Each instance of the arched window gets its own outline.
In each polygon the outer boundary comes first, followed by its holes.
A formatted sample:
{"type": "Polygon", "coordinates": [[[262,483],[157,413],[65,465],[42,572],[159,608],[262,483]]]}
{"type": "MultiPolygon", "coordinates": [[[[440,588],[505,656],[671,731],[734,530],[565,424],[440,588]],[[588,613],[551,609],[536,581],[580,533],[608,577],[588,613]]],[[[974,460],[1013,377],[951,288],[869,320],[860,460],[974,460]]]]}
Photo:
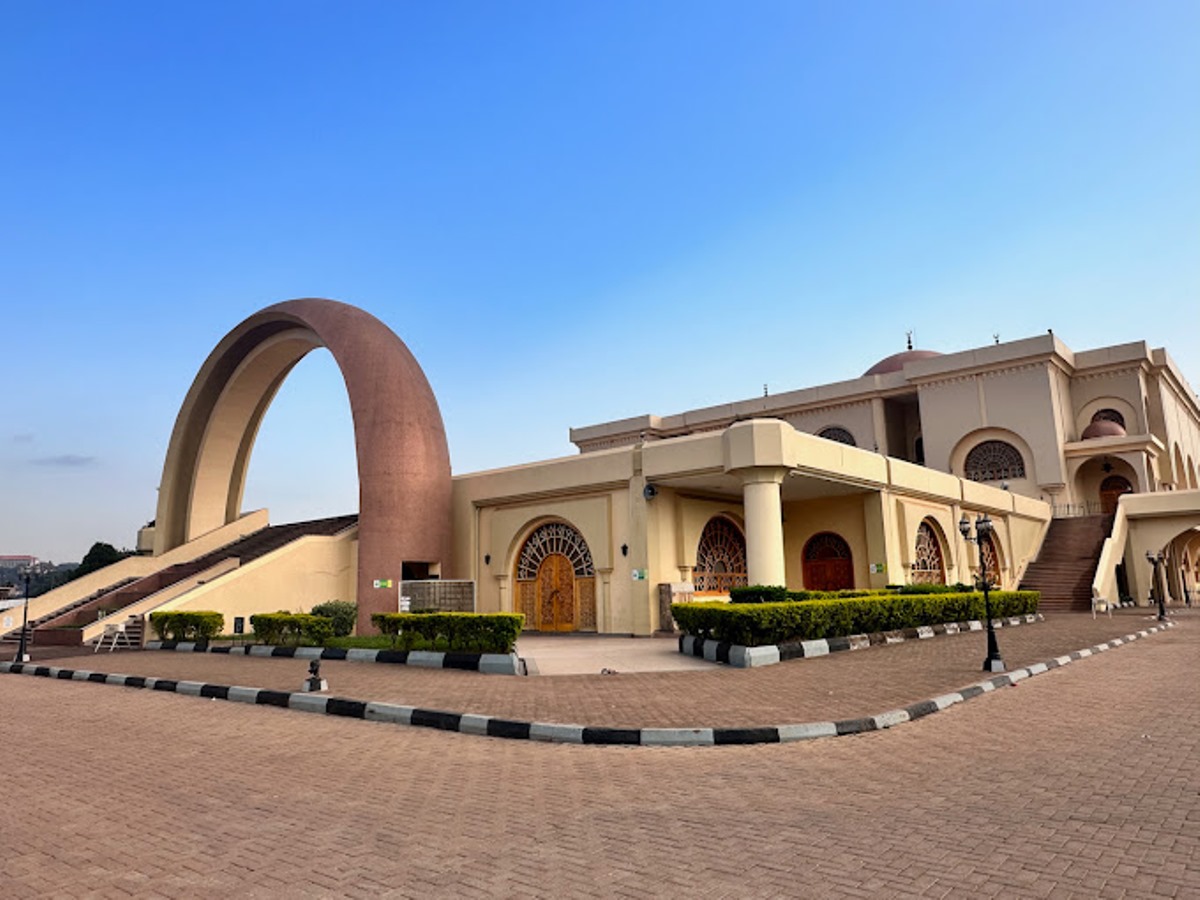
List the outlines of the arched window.
{"type": "Polygon", "coordinates": [[[1117,410],[1109,408],[1099,410],[1092,415],[1091,422],[1094,423],[1100,421],[1110,421],[1118,424],[1123,428],[1127,427],[1122,413],[1117,410]]]}
{"type": "Polygon", "coordinates": [[[822,429],[818,434],[819,437],[851,446],[857,446],[856,442],[853,436],[847,429],[837,426],[832,426],[822,429]]]}
{"type": "Polygon", "coordinates": [[[1001,585],[1001,568],[999,552],[992,535],[988,534],[981,537],[981,546],[984,563],[984,569],[990,589],[998,589],[1001,585]]]}
{"type": "Polygon", "coordinates": [[[747,585],[747,565],[745,539],[739,529],[727,518],[719,516],[709,520],[702,533],[697,552],[697,560],[693,575],[695,590],[699,592],[728,592],[730,588],[747,585]]]}
{"type": "Polygon", "coordinates": [[[809,590],[829,591],[850,589],[854,587],[852,552],[849,545],[841,536],[831,532],[822,532],[809,539],[803,550],[803,571],[804,587],[809,590]]]}
{"type": "Polygon", "coordinates": [[[981,482],[1025,478],[1025,464],[1020,452],[1009,443],[998,440],[986,440],[975,446],[967,455],[964,468],[966,478],[981,482]]]}
{"type": "Polygon", "coordinates": [[[535,530],[526,541],[519,558],[517,578],[521,580],[536,578],[539,567],[546,557],[552,554],[562,555],[570,561],[575,575],[579,577],[592,577],[595,573],[590,551],[581,533],[566,523],[556,522],[542,525],[535,530]]]}
{"type": "Polygon", "coordinates": [[[945,584],[945,570],[941,545],[934,527],[926,519],[918,527],[912,571],[912,583],[945,584]]]}
{"type": "Polygon", "coordinates": [[[552,522],[537,527],[526,540],[518,557],[516,568],[516,598],[518,610],[525,614],[525,628],[548,631],[596,631],[595,571],[590,551],[582,535],[570,525],[562,522],[552,522]]]}

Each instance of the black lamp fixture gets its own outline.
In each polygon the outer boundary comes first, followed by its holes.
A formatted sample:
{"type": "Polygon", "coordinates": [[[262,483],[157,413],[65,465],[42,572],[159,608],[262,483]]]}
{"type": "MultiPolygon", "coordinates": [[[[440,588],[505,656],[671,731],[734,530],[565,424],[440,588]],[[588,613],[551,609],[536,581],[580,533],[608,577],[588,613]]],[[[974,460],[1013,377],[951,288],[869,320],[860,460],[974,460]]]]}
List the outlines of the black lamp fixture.
{"type": "Polygon", "coordinates": [[[623,557],[627,557],[629,550],[628,544],[622,544],[620,548],[623,557]]]}
{"type": "Polygon", "coordinates": [[[490,554],[485,554],[484,559],[485,566],[486,565],[490,565],[491,559],[491,558],[490,554]]]}
{"type": "Polygon", "coordinates": [[[1152,598],[1157,598],[1158,611],[1157,620],[1164,623],[1167,619],[1164,602],[1164,593],[1160,585],[1159,567],[1164,563],[1165,557],[1163,553],[1154,553],[1147,551],[1146,556],[1147,560],[1152,566],[1152,579],[1151,590],[1152,598]]]}
{"type": "Polygon", "coordinates": [[[27,567],[24,573],[24,596],[22,625],[20,635],[17,656],[15,661],[19,663],[24,663],[29,661],[29,656],[27,650],[28,600],[29,602],[30,590],[31,572],[27,567]]]}
{"type": "Polygon", "coordinates": [[[994,531],[993,523],[985,513],[975,518],[975,536],[971,537],[971,524],[965,512],[959,523],[959,530],[965,541],[977,543],[979,553],[980,579],[984,596],[987,639],[987,654],[982,667],[984,672],[1004,672],[1005,668],[997,643],[990,606],[990,588],[983,547],[985,542],[994,531]]]}

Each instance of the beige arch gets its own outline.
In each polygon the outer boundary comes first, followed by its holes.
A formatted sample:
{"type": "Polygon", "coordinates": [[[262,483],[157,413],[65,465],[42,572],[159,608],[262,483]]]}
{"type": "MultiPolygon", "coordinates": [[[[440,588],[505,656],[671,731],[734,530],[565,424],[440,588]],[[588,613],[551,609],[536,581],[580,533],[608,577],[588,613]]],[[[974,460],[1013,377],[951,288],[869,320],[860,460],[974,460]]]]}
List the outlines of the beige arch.
{"type": "Polygon", "coordinates": [[[360,632],[369,633],[371,612],[395,611],[403,561],[439,563],[450,558],[450,464],[444,429],[437,402],[421,368],[404,343],[385,324],[359,308],[327,299],[299,299],[276,304],[250,316],[226,335],[201,366],[177,417],[164,465],[156,521],[154,551],[156,556],[238,519],[253,444],[264,414],[286,376],[301,358],[316,347],[327,347],[342,372],[353,415],[360,494],[357,595],[360,632]],[[374,580],[391,579],[391,589],[373,588],[374,580]]]}

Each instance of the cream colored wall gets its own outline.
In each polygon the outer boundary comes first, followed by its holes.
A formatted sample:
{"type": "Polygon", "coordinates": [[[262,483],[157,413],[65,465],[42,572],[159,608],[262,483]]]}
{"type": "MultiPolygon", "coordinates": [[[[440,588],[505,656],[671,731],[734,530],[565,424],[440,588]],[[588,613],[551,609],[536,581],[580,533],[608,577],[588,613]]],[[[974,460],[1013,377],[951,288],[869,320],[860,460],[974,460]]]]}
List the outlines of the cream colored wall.
{"type": "Polygon", "coordinates": [[[803,580],[803,547],[817,533],[833,532],[845,540],[851,548],[855,588],[871,587],[869,567],[871,560],[868,548],[866,522],[862,495],[854,494],[845,496],[784,504],[784,543],[787,586],[790,590],[800,590],[808,587],[803,580]]]}
{"type": "Polygon", "coordinates": [[[831,427],[842,427],[853,435],[858,447],[870,451],[877,443],[871,400],[864,400],[855,403],[829,406],[821,409],[790,413],[783,417],[795,430],[815,435],[823,429],[831,427]]]}
{"type": "MultiPolygon", "coordinates": [[[[957,477],[965,479],[966,460],[971,450],[985,441],[996,440],[1005,442],[1012,446],[1020,453],[1025,464],[1026,477],[1022,478],[1009,478],[1004,480],[1010,492],[1026,496],[1035,497],[1042,495],[1042,489],[1036,477],[1035,454],[1032,448],[1020,434],[1007,429],[985,428],[970,433],[962,438],[951,454],[950,471],[957,477]]],[[[1000,483],[988,482],[992,486],[999,487],[1000,483]]]]}
{"type": "Polygon", "coordinates": [[[1025,459],[1027,480],[1009,485],[1012,490],[1031,496],[1039,496],[1042,486],[1064,484],[1066,479],[1061,449],[1063,416],[1053,366],[1043,363],[921,385],[919,392],[926,462],[932,468],[961,474],[963,468],[954,466],[955,457],[964,459],[967,452],[987,434],[1007,432],[1020,438],[1025,459]]]}
{"type": "Polygon", "coordinates": [[[314,605],[331,600],[355,600],[357,529],[334,536],[306,536],[161,605],[159,610],[214,610],[225,614],[225,633],[232,632],[234,616],[246,616],[246,629],[250,630],[249,616],[259,613],[280,611],[305,612],[314,605]]]}

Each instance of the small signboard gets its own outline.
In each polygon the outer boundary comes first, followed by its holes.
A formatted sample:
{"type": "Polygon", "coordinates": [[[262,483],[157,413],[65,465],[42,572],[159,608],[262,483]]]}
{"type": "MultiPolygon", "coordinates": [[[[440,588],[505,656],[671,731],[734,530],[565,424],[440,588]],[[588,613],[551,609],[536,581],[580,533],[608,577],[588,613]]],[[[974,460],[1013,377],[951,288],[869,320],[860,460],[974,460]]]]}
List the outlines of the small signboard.
{"type": "Polygon", "coordinates": [[[875,574],[885,573],[886,569],[886,563],[871,563],[869,567],[870,573],[875,574]]]}
{"type": "Polygon", "coordinates": [[[392,588],[394,584],[392,579],[375,579],[373,583],[374,588],[378,589],[383,588],[392,588]]]}
{"type": "Polygon", "coordinates": [[[643,581],[648,579],[648,570],[644,569],[633,569],[631,571],[632,581],[643,581]]]}

